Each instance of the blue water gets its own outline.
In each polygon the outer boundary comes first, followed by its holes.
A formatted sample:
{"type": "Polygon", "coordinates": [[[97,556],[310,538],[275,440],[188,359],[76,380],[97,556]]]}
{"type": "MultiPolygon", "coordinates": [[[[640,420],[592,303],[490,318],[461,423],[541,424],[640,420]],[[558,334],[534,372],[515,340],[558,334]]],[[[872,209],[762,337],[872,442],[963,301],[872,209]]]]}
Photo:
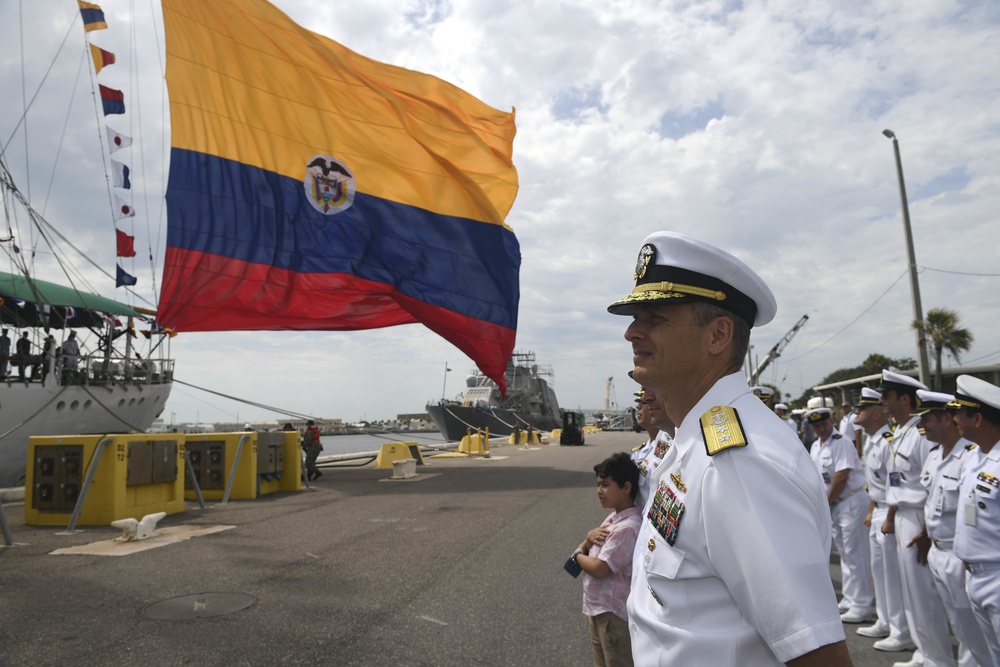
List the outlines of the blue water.
{"type": "Polygon", "coordinates": [[[439,432],[414,432],[412,433],[390,433],[375,435],[355,435],[321,436],[321,442],[324,448],[320,456],[326,456],[378,451],[384,443],[397,441],[402,442],[415,442],[419,445],[441,445],[445,440],[439,432]]]}

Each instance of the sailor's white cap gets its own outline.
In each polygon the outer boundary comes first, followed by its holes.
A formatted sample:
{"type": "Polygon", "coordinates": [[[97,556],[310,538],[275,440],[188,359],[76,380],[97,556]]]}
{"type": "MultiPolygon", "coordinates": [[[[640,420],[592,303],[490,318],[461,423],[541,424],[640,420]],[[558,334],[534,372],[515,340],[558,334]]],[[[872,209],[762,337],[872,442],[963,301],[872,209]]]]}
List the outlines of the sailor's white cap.
{"type": "Polygon", "coordinates": [[[978,410],[983,409],[1000,413],[1000,387],[970,375],[959,375],[956,382],[957,387],[951,407],[958,408],[972,408],[978,410]]]}
{"type": "Polygon", "coordinates": [[[786,410],[786,412],[788,408],[787,405],[782,403],[779,403],[774,406],[775,411],[776,410],[786,410]]]}
{"type": "Polygon", "coordinates": [[[882,380],[878,390],[884,392],[890,389],[901,389],[913,391],[919,389],[928,390],[928,387],[914,378],[895,372],[887,370],[882,370],[882,380]]]}
{"type": "Polygon", "coordinates": [[[882,396],[880,392],[874,389],[867,387],[863,387],[861,391],[861,397],[858,404],[859,406],[874,405],[878,405],[882,396]]]}
{"type": "Polygon", "coordinates": [[[740,260],[726,252],[703,241],[678,232],[662,231],[651,234],[646,238],[640,250],[634,272],[635,287],[629,295],[610,305],[607,311],[620,315],[633,315],[637,304],[683,303],[697,300],[710,302],[732,312],[753,326],[763,326],[774,318],[777,308],[775,297],[762,278],[740,260]]]}
{"type": "Polygon", "coordinates": [[[766,386],[755,386],[751,388],[751,389],[754,394],[759,397],[769,397],[773,395],[775,391],[771,388],[766,386]]]}
{"type": "Polygon", "coordinates": [[[822,422],[831,418],[832,412],[830,408],[816,408],[805,413],[804,417],[811,424],[822,422]]]}
{"type": "Polygon", "coordinates": [[[910,414],[918,416],[933,411],[940,411],[950,409],[949,404],[955,400],[954,396],[950,394],[919,389],[916,391],[917,399],[917,408],[910,414]]]}

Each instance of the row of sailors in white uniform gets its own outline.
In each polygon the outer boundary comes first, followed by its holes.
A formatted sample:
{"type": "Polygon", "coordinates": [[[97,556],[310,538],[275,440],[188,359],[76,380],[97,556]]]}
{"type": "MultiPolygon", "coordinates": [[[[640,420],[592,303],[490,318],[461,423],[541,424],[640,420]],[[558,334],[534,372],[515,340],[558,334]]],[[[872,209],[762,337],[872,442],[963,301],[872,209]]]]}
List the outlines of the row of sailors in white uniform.
{"type": "MultiPolygon", "coordinates": [[[[874,646],[886,652],[918,648],[911,662],[898,664],[954,665],[948,622],[959,643],[959,667],[1000,665],[1000,531],[1000,463],[996,447],[988,455],[963,437],[945,454],[943,446],[929,441],[917,426],[923,413],[955,408],[955,396],[918,389],[919,410],[893,431],[884,425],[865,437],[862,463],[852,442],[834,429],[828,437],[813,443],[810,453],[829,491],[839,472],[849,470],[842,491],[830,500],[834,542],[841,557],[843,621],[857,623],[869,619],[874,601],[877,616],[875,625],[859,628],[858,634],[881,639],[874,646]],[[929,537],[931,544],[925,563],[918,562],[918,540],[929,537]],[[870,529],[864,525],[870,511],[870,529]]],[[[883,386],[895,383],[924,387],[911,378],[885,371],[883,386]]],[[[860,407],[879,404],[881,393],[865,387],[860,407]]],[[[830,418],[829,408],[808,412],[806,416],[814,426],[830,418]]],[[[965,383],[983,382],[964,375],[965,383]]]]}

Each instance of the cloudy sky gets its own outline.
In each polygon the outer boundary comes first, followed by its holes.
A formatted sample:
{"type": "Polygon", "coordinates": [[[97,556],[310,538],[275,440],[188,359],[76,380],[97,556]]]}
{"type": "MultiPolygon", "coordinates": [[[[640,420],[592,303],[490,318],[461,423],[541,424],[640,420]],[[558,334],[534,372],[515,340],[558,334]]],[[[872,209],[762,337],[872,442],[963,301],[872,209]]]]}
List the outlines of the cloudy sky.
{"type": "MultiPolygon", "coordinates": [[[[613,403],[630,404],[630,348],[621,336],[628,320],[606,314],[606,305],[630,291],[633,262],[645,236],[663,228],[693,234],[728,250],[756,269],[772,287],[779,304],[777,319],[753,334],[754,355],[763,356],[806,313],[811,319],[761,379],[796,397],[835,369],[857,365],[874,351],[893,357],[917,357],[894,148],[881,131],[890,127],[900,139],[924,312],[936,306],[956,309],[976,340],[963,365],[1000,364],[1000,227],[995,220],[1000,202],[1000,5],[974,2],[627,1],[523,2],[369,0],[346,8],[331,2],[275,0],[294,20],[371,58],[438,75],[498,108],[518,111],[514,158],[522,187],[507,221],[522,244],[521,296],[517,349],[536,351],[538,362],[551,367],[562,407],[600,408],[611,376],[613,403]]],[[[98,264],[114,275],[114,232],[91,73],[76,5],[69,0],[0,1],[0,140],[17,183],[52,223],[98,264]]],[[[455,348],[417,324],[385,330],[343,333],[249,332],[183,334],[172,341],[177,377],[185,382],[302,413],[354,421],[422,411],[425,401],[455,394],[474,364],[455,348]]],[[[138,257],[124,266],[139,278],[138,293],[154,303],[164,244],[164,145],[169,145],[156,24],[147,3],[105,0],[109,30],[91,33],[92,42],[116,53],[119,62],[100,74],[100,82],[125,91],[129,113],[108,123],[136,139],[136,145],[116,154],[133,166],[138,257]]],[[[276,414],[177,385],[163,417],[181,422],[280,419],[276,414]]],[[[58,282],[47,250],[23,219],[11,223],[23,252],[35,246],[38,269],[58,282]]],[[[84,268],[88,281],[99,293],[142,305],[93,269],[84,268]]]]}

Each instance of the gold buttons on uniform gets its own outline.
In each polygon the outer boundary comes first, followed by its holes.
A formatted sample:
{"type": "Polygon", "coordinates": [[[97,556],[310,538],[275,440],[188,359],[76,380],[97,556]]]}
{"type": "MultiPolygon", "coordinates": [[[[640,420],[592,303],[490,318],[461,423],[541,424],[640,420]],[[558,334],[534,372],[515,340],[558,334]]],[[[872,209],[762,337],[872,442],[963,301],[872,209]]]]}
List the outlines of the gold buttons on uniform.
{"type": "Polygon", "coordinates": [[[655,547],[655,542],[653,538],[650,538],[648,542],[648,547],[649,551],[654,551],[655,547]]]}

